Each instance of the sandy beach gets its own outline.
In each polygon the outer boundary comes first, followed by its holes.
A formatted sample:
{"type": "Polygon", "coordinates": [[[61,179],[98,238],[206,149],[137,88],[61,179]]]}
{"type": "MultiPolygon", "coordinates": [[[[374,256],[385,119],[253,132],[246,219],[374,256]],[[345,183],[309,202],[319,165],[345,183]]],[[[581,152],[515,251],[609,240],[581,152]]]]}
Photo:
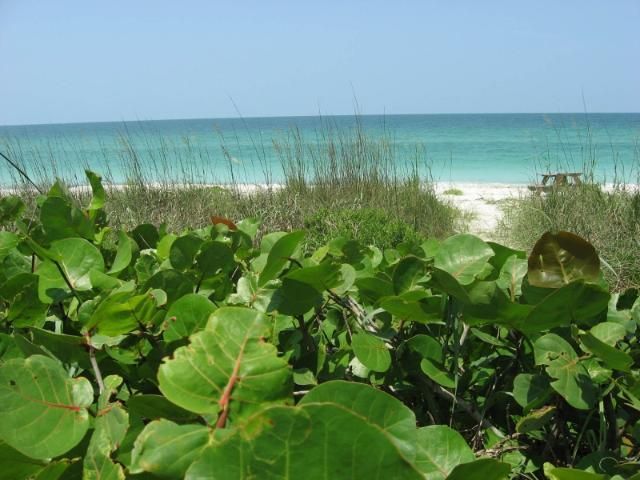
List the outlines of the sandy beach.
{"type": "Polygon", "coordinates": [[[436,184],[436,191],[442,199],[449,202],[463,211],[472,215],[468,228],[469,232],[488,240],[493,239],[494,233],[502,214],[502,206],[505,201],[518,198],[527,193],[527,186],[523,184],[485,183],[457,183],[441,182],[436,184]]]}

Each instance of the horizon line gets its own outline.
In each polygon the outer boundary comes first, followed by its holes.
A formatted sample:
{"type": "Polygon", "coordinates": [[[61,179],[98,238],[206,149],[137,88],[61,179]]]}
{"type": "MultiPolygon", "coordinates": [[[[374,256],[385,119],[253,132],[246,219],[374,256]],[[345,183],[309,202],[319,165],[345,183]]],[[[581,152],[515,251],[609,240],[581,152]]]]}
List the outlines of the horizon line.
{"type": "Polygon", "coordinates": [[[356,112],[349,114],[323,114],[319,113],[314,115],[275,115],[249,116],[238,115],[233,117],[226,116],[150,119],[145,120],[139,119],[103,120],[37,123],[0,124],[0,128],[21,127],[35,127],[59,125],[106,124],[118,124],[152,122],[189,121],[218,120],[244,120],[267,119],[308,118],[356,117],[388,117],[411,116],[444,116],[463,115],[467,116],[476,115],[587,115],[607,115],[640,114],[640,112],[630,111],[606,112],[580,112],[574,111],[572,112],[467,112],[409,113],[398,113],[394,114],[384,113],[377,113],[365,114],[356,112]]]}

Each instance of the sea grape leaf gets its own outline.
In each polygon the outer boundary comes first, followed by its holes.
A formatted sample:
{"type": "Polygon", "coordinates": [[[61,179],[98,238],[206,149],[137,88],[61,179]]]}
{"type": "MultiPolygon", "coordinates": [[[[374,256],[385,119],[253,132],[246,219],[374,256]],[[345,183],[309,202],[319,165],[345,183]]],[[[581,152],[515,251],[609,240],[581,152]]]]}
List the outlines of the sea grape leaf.
{"type": "Polygon", "coordinates": [[[561,355],[566,356],[569,360],[573,360],[577,359],[577,355],[571,344],[557,334],[549,333],[536,340],[534,344],[535,365],[550,365],[554,359],[561,355]]]}
{"type": "Polygon", "coordinates": [[[360,297],[375,304],[381,299],[385,297],[394,296],[393,284],[389,280],[376,277],[363,277],[356,279],[355,284],[358,290],[360,297]]]}
{"type": "Polygon", "coordinates": [[[424,324],[438,322],[442,322],[441,311],[441,297],[430,297],[420,300],[414,300],[401,296],[392,296],[390,297],[384,297],[380,302],[380,306],[385,310],[401,320],[410,321],[424,324]]]}
{"type": "Polygon", "coordinates": [[[330,262],[324,262],[319,265],[301,268],[291,271],[283,278],[307,284],[311,286],[319,292],[322,292],[340,285],[341,281],[340,274],[340,266],[330,262]]]}
{"type": "Polygon", "coordinates": [[[38,300],[38,286],[39,276],[28,273],[22,273],[12,277],[2,285],[3,296],[9,300],[9,307],[6,313],[7,321],[12,322],[13,326],[18,328],[31,327],[42,327],[45,321],[46,315],[49,305],[43,303],[38,300]]]}
{"type": "Polygon", "coordinates": [[[196,265],[199,271],[206,277],[214,276],[220,270],[227,272],[231,271],[235,266],[234,255],[230,247],[224,243],[217,241],[210,241],[204,243],[201,247],[199,252],[196,257],[196,265]]]}
{"type": "Polygon", "coordinates": [[[31,333],[34,343],[44,347],[62,362],[67,364],[76,363],[82,368],[87,369],[91,368],[89,357],[86,347],[86,342],[84,337],[54,332],[38,328],[32,328],[31,333]]]}
{"type": "Polygon", "coordinates": [[[2,467],[0,470],[0,480],[59,480],[72,461],[66,459],[50,462],[46,462],[42,460],[36,460],[22,454],[8,445],[0,441],[0,464],[2,467]]]}
{"type": "Polygon", "coordinates": [[[507,478],[512,468],[506,463],[488,458],[483,458],[469,463],[464,463],[456,466],[446,480],[501,480],[507,478]]]}
{"type": "Polygon", "coordinates": [[[434,425],[417,429],[417,457],[414,464],[423,473],[425,480],[444,480],[457,465],[474,461],[475,455],[462,436],[456,431],[446,425],[434,425]]]}
{"type": "Polygon", "coordinates": [[[169,258],[172,266],[177,270],[183,271],[189,268],[193,265],[196,256],[204,240],[191,233],[177,238],[171,245],[170,249],[169,258]]]}
{"type": "Polygon", "coordinates": [[[58,456],[68,451],[80,441],[87,431],[90,422],[87,408],[91,405],[93,398],[93,391],[89,381],[82,377],[72,379],[57,361],[40,355],[35,355],[25,359],[12,359],[0,365],[0,438],[15,449],[32,458],[44,459],[58,456]]]}
{"type": "Polygon", "coordinates": [[[610,296],[608,292],[597,285],[588,284],[578,281],[554,290],[533,308],[525,320],[516,327],[526,332],[538,332],[560,326],[566,326],[573,322],[583,322],[607,310],[610,296]]]}
{"type": "Polygon", "coordinates": [[[499,287],[508,292],[512,301],[519,297],[522,293],[522,281],[527,273],[528,265],[526,259],[519,258],[515,255],[511,255],[504,263],[500,271],[499,276],[496,282],[499,287]]]}
{"type": "Polygon", "coordinates": [[[625,372],[629,372],[630,368],[633,364],[633,358],[628,354],[609,345],[595,337],[593,334],[588,332],[580,335],[580,340],[586,349],[588,351],[600,358],[609,367],[613,369],[625,372]]]}
{"type": "Polygon", "coordinates": [[[304,231],[296,231],[284,235],[275,242],[269,251],[265,265],[260,274],[258,282],[259,288],[269,281],[277,277],[279,273],[283,270],[302,242],[304,235],[304,231]]]}
{"type": "Polygon", "coordinates": [[[424,478],[401,453],[389,434],[363,416],[336,403],[327,401],[306,403],[298,407],[270,407],[248,419],[242,430],[219,444],[207,447],[189,469],[185,477],[187,480],[264,478],[277,479],[304,478],[310,480],[332,478],[392,478],[400,480],[424,478]]]}
{"type": "Polygon", "coordinates": [[[523,259],[526,260],[527,258],[526,252],[520,250],[516,250],[494,242],[488,241],[487,244],[491,247],[494,252],[494,256],[488,261],[494,268],[494,272],[500,272],[504,266],[504,265],[510,258],[514,256],[519,259],[523,259]]]}
{"type": "Polygon", "coordinates": [[[446,388],[455,388],[456,384],[455,379],[452,374],[444,369],[445,368],[432,360],[427,358],[423,358],[420,363],[420,367],[423,373],[425,373],[430,379],[446,388]]]}
{"type": "Polygon", "coordinates": [[[530,284],[537,287],[550,288],[558,288],[577,280],[594,283],[598,281],[600,274],[600,259],[594,247],[584,239],[572,233],[561,231],[556,234],[547,231],[536,243],[528,259],[528,279],[530,284]]]}
{"type": "Polygon", "coordinates": [[[49,196],[40,207],[40,218],[42,226],[49,240],[59,240],[72,237],[81,237],[87,239],[93,239],[95,235],[95,227],[89,218],[78,208],[74,206],[65,198],[54,196],[54,197],[49,196]]]}
{"type": "Polygon", "coordinates": [[[432,268],[432,276],[430,284],[437,289],[465,303],[471,303],[471,300],[467,291],[452,274],[446,271],[438,268],[432,268]]]}
{"type": "Polygon", "coordinates": [[[460,285],[469,285],[481,274],[486,271],[487,262],[495,253],[488,244],[477,237],[469,234],[459,234],[453,236],[442,242],[440,248],[436,254],[434,260],[434,267],[445,271],[455,278],[460,285]]]}
{"type": "Polygon", "coordinates": [[[162,335],[166,343],[186,337],[204,328],[210,315],[216,308],[214,304],[204,296],[196,294],[187,294],[174,302],[169,309],[166,315],[167,328],[162,335]]]}
{"type": "Polygon", "coordinates": [[[85,174],[90,183],[92,191],[92,197],[90,202],[87,208],[90,211],[98,210],[103,208],[106,200],[106,196],[104,188],[102,184],[102,180],[101,176],[89,170],[85,170],[85,174]]]}
{"type": "Polygon", "coordinates": [[[544,472],[549,480],[604,480],[608,478],[607,475],[590,472],[583,470],[567,468],[556,468],[552,466],[547,467],[548,464],[545,464],[544,472]]]}
{"type": "Polygon", "coordinates": [[[39,298],[44,303],[51,303],[59,299],[61,295],[69,294],[70,290],[67,280],[72,288],[77,291],[86,291],[91,289],[90,273],[93,269],[104,273],[104,260],[99,250],[87,240],[80,238],[67,238],[51,242],[50,252],[59,259],[57,265],[51,260],[45,260],[36,268],[36,273],[39,277],[39,298]]]}
{"type": "Polygon", "coordinates": [[[591,328],[590,332],[594,337],[608,345],[615,346],[617,342],[623,339],[627,333],[626,328],[622,325],[618,323],[607,321],[598,324],[591,328]]]}
{"type": "Polygon", "coordinates": [[[312,285],[288,278],[284,278],[281,286],[274,291],[267,308],[268,312],[276,311],[279,313],[292,316],[303,315],[315,306],[320,306],[323,298],[319,291],[315,289],[312,285]]]}
{"type": "Polygon", "coordinates": [[[4,259],[9,253],[11,251],[18,245],[20,241],[20,237],[14,233],[6,231],[0,231],[0,260],[4,259]]]}
{"type": "Polygon", "coordinates": [[[0,197],[0,226],[14,221],[21,216],[25,208],[25,204],[19,196],[12,195],[0,197]]]}
{"type": "Polygon", "coordinates": [[[148,423],[136,439],[132,453],[132,459],[129,471],[134,474],[145,472],[151,473],[160,478],[174,479],[183,478],[187,469],[200,454],[203,448],[209,443],[210,437],[209,429],[205,426],[196,424],[180,425],[165,419],[161,419],[148,423]]]}
{"type": "Polygon", "coordinates": [[[131,263],[137,250],[137,246],[133,240],[123,231],[118,231],[118,246],[114,260],[108,273],[112,275],[117,275],[127,268],[131,263]]]}
{"type": "Polygon", "coordinates": [[[523,373],[516,376],[514,380],[513,390],[512,394],[517,403],[527,411],[541,405],[548,397],[551,390],[549,381],[546,376],[535,374],[529,374],[523,373]]]}
{"type": "Polygon", "coordinates": [[[139,224],[134,230],[130,232],[132,238],[137,244],[141,250],[145,249],[154,248],[156,247],[160,238],[158,230],[154,225],[150,224],[139,224]]]}
{"type": "Polygon", "coordinates": [[[166,359],[159,369],[158,376],[160,391],[171,401],[182,408],[202,415],[217,416],[222,424],[226,418],[233,419],[248,415],[262,405],[273,403],[285,403],[290,401],[293,387],[290,369],[285,360],[277,356],[277,350],[273,345],[264,341],[270,330],[270,322],[264,314],[250,309],[239,307],[222,307],[211,315],[204,330],[192,335],[188,346],[178,348],[171,359],[166,359]]]}
{"type": "Polygon", "coordinates": [[[113,293],[100,302],[85,325],[86,330],[95,329],[97,333],[108,336],[115,337],[119,335],[127,333],[150,323],[156,310],[154,298],[148,293],[139,295],[133,295],[127,291],[113,293]]]}
{"type": "Polygon", "coordinates": [[[556,406],[546,406],[530,412],[519,420],[516,425],[516,431],[522,434],[537,430],[538,430],[548,423],[549,423],[556,411],[556,406]]]}
{"type": "Polygon", "coordinates": [[[364,332],[356,333],[352,336],[352,347],[355,354],[362,364],[370,370],[378,372],[385,372],[391,367],[391,356],[387,347],[383,340],[373,335],[364,332]]]}
{"type": "Polygon", "coordinates": [[[414,288],[416,284],[424,275],[424,261],[417,257],[411,255],[400,260],[396,265],[392,277],[395,294],[399,295],[414,288]]]}
{"type": "Polygon", "coordinates": [[[573,408],[584,410],[592,408],[596,400],[597,390],[586,369],[569,343],[555,334],[547,334],[537,340],[534,344],[534,351],[536,363],[546,365],[546,372],[555,380],[551,382],[551,387],[563,397],[573,408]]]}
{"type": "Polygon", "coordinates": [[[135,395],[129,398],[127,402],[127,406],[130,413],[137,415],[143,418],[154,420],[159,419],[166,419],[182,423],[189,421],[195,420],[196,416],[193,413],[183,409],[172,403],[162,395],[148,394],[142,395],[135,395]]]}
{"type": "Polygon", "coordinates": [[[423,358],[427,358],[435,361],[441,363],[443,362],[443,349],[442,344],[432,337],[424,334],[418,334],[406,341],[406,345],[412,350],[420,354],[423,358]]]}
{"type": "Polygon", "coordinates": [[[416,431],[416,421],[414,413],[401,402],[392,396],[364,384],[337,380],[327,382],[315,387],[301,399],[298,405],[332,403],[340,406],[376,425],[389,436],[406,458],[412,461],[416,455],[415,435],[416,431]]]}
{"type": "Polygon", "coordinates": [[[115,463],[109,456],[118,448],[125,436],[129,423],[129,415],[119,403],[108,405],[99,411],[95,421],[94,432],[88,446],[83,465],[83,480],[125,480],[125,474],[121,465],[115,463]]]}
{"type": "Polygon", "coordinates": [[[175,270],[161,270],[149,278],[144,284],[144,289],[162,289],[167,295],[167,305],[169,306],[175,301],[183,296],[193,292],[195,286],[190,277],[175,270]]]}

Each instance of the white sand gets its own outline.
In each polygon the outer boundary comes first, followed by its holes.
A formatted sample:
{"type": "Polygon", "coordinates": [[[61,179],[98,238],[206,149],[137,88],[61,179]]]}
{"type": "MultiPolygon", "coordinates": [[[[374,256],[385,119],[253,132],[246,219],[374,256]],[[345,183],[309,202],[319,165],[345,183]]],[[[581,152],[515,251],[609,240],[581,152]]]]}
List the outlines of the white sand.
{"type": "Polygon", "coordinates": [[[505,200],[515,199],[527,193],[527,184],[481,183],[440,183],[436,184],[436,191],[441,199],[449,202],[463,211],[471,214],[472,218],[469,225],[469,232],[488,240],[493,239],[495,230],[502,215],[502,206],[505,200]],[[454,189],[460,190],[463,194],[449,194],[444,192],[454,189]]]}

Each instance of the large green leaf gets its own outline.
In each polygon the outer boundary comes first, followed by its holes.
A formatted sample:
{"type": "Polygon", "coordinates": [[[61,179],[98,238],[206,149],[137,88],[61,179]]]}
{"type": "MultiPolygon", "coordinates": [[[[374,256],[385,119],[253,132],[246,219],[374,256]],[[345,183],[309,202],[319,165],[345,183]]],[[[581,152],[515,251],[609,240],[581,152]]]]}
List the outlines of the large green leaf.
{"type": "Polygon", "coordinates": [[[267,311],[272,312],[276,311],[281,314],[293,316],[302,315],[306,313],[312,308],[320,305],[323,299],[322,294],[310,284],[288,278],[284,278],[281,286],[274,291],[268,306],[267,311]]]}
{"type": "Polygon", "coordinates": [[[484,458],[471,462],[462,464],[455,467],[451,473],[446,480],[502,480],[508,478],[511,468],[507,463],[488,458],[484,458]]]}
{"type": "Polygon", "coordinates": [[[0,197],[0,225],[4,225],[18,219],[22,214],[25,208],[25,204],[19,196],[12,195],[0,197]]]}
{"type": "Polygon", "coordinates": [[[287,273],[285,279],[293,280],[310,285],[315,289],[320,292],[336,287],[341,284],[340,271],[340,265],[329,262],[325,262],[319,265],[300,268],[287,273]]]}
{"type": "Polygon", "coordinates": [[[117,292],[110,295],[100,302],[93,313],[85,324],[85,329],[90,330],[95,329],[97,333],[114,337],[118,335],[127,333],[138,328],[146,327],[151,321],[156,310],[154,298],[149,294],[133,295],[128,292],[117,292]]]}
{"type": "Polygon", "coordinates": [[[124,480],[125,476],[123,467],[111,460],[111,455],[120,445],[128,428],[129,418],[128,414],[120,404],[110,404],[101,409],[95,421],[94,432],[91,438],[84,461],[83,480],[124,480]]]}
{"type": "Polygon", "coordinates": [[[414,413],[394,397],[363,384],[341,381],[330,381],[313,388],[309,393],[304,396],[298,405],[331,403],[339,405],[355,414],[364,418],[369,422],[376,425],[389,436],[406,458],[412,461],[416,455],[416,449],[415,440],[416,430],[415,426],[416,422],[414,413]]]}
{"type": "Polygon", "coordinates": [[[595,473],[577,469],[565,468],[555,468],[551,466],[548,469],[546,464],[545,467],[545,474],[549,480],[604,480],[608,478],[607,475],[595,473]]]}
{"type": "Polygon", "coordinates": [[[220,270],[224,272],[230,271],[234,268],[235,264],[233,252],[229,246],[221,242],[216,241],[204,242],[196,258],[196,264],[198,269],[204,277],[214,276],[220,270]]]}
{"type": "Polygon", "coordinates": [[[89,426],[89,416],[87,410],[93,400],[93,391],[88,381],[84,378],[71,379],[59,363],[48,357],[36,355],[25,359],[12,359],[0,365],[0,439],[27,456],[38,459],[44,459],[58,456],[68,451],[82,439],[89,426]]]}
{"type": "Polygon", "coordinates": [[[298,407],[272,407],[248,418],[241,431],[219,444],[206,448],[198,460],[191,466],[186,475],[186,480],[266,478],[277,480],[304,478],[310,480],[353,478],[392,478],[400,480],[424,478],[401,453],[390,435],[366,417],[337,403],[324,401],[307,403],[298,407]]]}
{"type": "Polygon", "coordinates": [[[498,286],[509,293],[512,302],[522,294],[522,281],[527,273],[528,266],[526,260],[518,257],[517,255],[512,255],[506,260],[501,269],[497,281],[498,286]]]}
{"type": "Polygon", "coordinates": [[[0,260],[4,259],[20,242],[20,238],[14,233],[6,231],[0,231],[0,260]]]}
{"type": "Polygon", "coordinates": [[[421,471],[426,480],[444,480],[456,466],[475,460],[475,455],[462,436],[454,430],[444,425],[434,425],[418,429],[417,438],[417,457],[415,463],[416,467],[421,471]]]}
{"type": "Polygon", "coordinates": [[[87,240],[79,238],[66,238],[51,243],[50,253],[58,259],[57,264],[52,260],[45,260],[37,267],[36,274],[40,277],[39,284],[39,298],[45,303],[51,303],[59,299],[61,295],[66,295],[71,291],[70,287],[77,291],[86,291],[93,287],[89,276],[92,271],[104,272],[104,260],[99,250],[87,240]]]}
{"type": "Polygon", "coordinates": [[[551,390],[550,383],[546,376],[535,374],[521,373],[516,376],[514,380],[513,391],[513,396],[516,401],[525,411],[542,405],[548,396],[551,390]]]}
{"type": "Polygon", "coordinates": [[[135,395],[129,398],[127,405],[129,412],[133,415],[137,415],[143,418],[152,420],[161,419],[166,419],[182,423],[188,421],[192,421],[196,419],[196,415],[179,407],[168,400],[164,396],[156,394],[146,394],[142,395],[135,395]]]}
{"type": "Polygon", "coordinates": [[[262,286],[269,281],[277,277],[279,273],[283,270],[302,242],[305,233],[301,231],[295,231],[287,234],[279,238],[273,245],[269,251],[266,263],[259,276],[258,286],[262,286]]]}
{"type": "Polygon", "coordinates": [[[93,239],[95,235],[95,229],[93,224],[89,218],[78,208],[72,205],[66,198],[51,196],[45,200],[40,209],[40,220],[49,240],[59,240],[71,237],[81,237],[87,239],[93,239]]]}
{"type": "Polygon", "coordinates": [[[604,361],[605,364],[610,368],[628,373],[634,361],[630,355],[609,345],[595,337],[592,333],[587,332],[587,333],[580,335],[580,340],[586,349],[604,361]]]}
{"type": "Polygon", "coordinates": [[[581,281],[577,281],[554,290],[532,309],[527,318],[515,326],[526,332],[539,332],[561,326],[567,326],[573,322],[582,323],[606,311],[609,300],[610,294],[597,285],[586,284],[581,281]]]}
{"type": "Polygon", "coordinates": [[[352,348],[359,361],[370,370],[378,372],[385,372],[391,367],[391,356],[387,347],[384,341],[377,337],[368,333],[362,332],[353,335],[352,340],[352,348]]]}
{"type": "Polygon", "coordinates": [[[412,289],[424,274],[425,269],[423,260],[414,256],[410,256],[404,258],[398,262],[393,272],[393,280],[394,290],[397,296],[412,289]]]}
{"type": "Polygon", "coordinates": [[[90,211],[98,210],[103,208],[105,204],[106,200],[106,194],[104,188],[102,184],[102,180],[101,176],[89,170],[85,170],[85,174],[90,183],[92,191],[92,197],[90,202],[87,208],[90,211]]]}
{"type": "Polygon", "coordinates": [[[58,480],[72,461],[65,459],[53,462],[48,462],[31,458],[22,454],[16,450],[1,441],[0,444],[0,480],[58,480]]]}
{"type": "Polygon", "coordinates": [[[110,274],[117,275],[128,267],[134,259],[134,256],[137,251],[137,246],[133,240],[123,231],[119,231],[118,234],[118,247],[111,267],[108,273],[110,274]]]}
{"type": "Polygon", "coordinates": [[[169,257],[172,266],[178,270],[185,270],[189,268],[193,265],[196,256],[203,242],[202,239],[193,234],[188,234],[177,238],[171,245],[169,257]]]}
{"type": "Polygon", "coordinates": [[[441,297],[429,297],[419,300],[408,298],[404,296],[383,297],[380,302],[380,306],[385,310],[395,316],[400,320],[426,324],[442,321],[441,308],[441,297]]]}
{"type": "Polygon", "coordinates": [[[488,261],[495,253],[488,244],[477,237],[467,234],[459,234],[449,238],[442,243],[434,259],[434,266],[448,273],[456,279],[460,285],[469,285],[481,274],[486,271],[488,261]]]}
{"type": "Polygon", "coordinates": [[[574,234],[562,231],[555,234],[549,232],[545,233],[536,243],[529,257],[528,264],[528,277],[530,284],[537,287],[552,288],[558,288],[577,280],[583,280],[589,282],[597,282],[600,274],[600,260],[594,247],[584,239],[574,234]]]}
{"type": "Polygon", "coordinates": [[[596,401],[597,395],[597,390],[586,369],[570,344],[556,334],[547,334],[537,340],[534,344],[536,363],[547,365],[546,372],[555,380],[551,382],[551,387],[564,397],[567,402],[576,409],[586,410],[592,408],[596,401]]]}
{"type": "Polygon", "coordinates": [[[152,473],[159,478],[176,479],[183,478],[187,469],[209,442],[210,438],[210,433],[208,428],[202,425],[179,425],[167,420],[162,419],[148,424],[136,439],[133,451],[130,472],[135,474],[145,472],[152,473]]]}
{"type": "Polygon", "coordinates": [[[209,300],[201,295],[195,294],[187,294],[174,302],[166,314],[167,326],[163,336],[165,341],[169,342],[187,337],[192,334],[202,329],[206,324],[210,314],[216,309],[215,305],[209,300]]]}
{"type": "Polygon", "coordinates": [[[264,341],[270,331],[270,322],[266,316],[257,311],[239,307],[222,307],[212,314],[204,330],[190,336],[190,345],[177,349],[171,359],[167,359],[160,367],[158,374],[159,388],[168,399],[177,405],[199,414],[218,417],[218,425],[225,425],[227,417],[232,420],[247,415],[264,405],[272,403],[285,403],[291,400],[292,386],[291,370],[285,361],[277,356],[277,350],[273,345],[264,341]]]}

